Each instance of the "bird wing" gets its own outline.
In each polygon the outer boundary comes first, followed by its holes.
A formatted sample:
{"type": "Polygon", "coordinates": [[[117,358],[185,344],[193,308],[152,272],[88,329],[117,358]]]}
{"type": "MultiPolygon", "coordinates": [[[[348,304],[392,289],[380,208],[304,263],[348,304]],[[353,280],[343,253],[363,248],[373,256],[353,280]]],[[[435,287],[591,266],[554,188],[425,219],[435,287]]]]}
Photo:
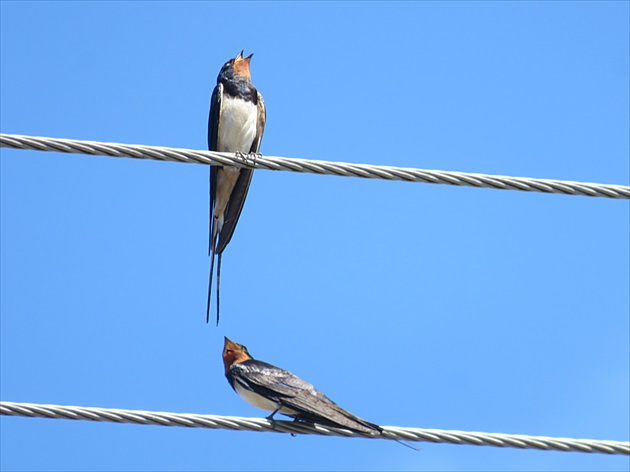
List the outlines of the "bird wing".
{"type": "Polygon", "coordinates": [[[240,217],[249,188],[253,174],[253,169],[243,168],[240,171],[239,176],[233,190],[226,208],[224,219],[216,249],[216,254],[221,254],[231,240],[237,223],[240,217]]]}
{"type": "Polygon", "coordinates": [[[364,433],[378,435],[382,430],[379,426],[368,422],[343,409],[309,383],[287,371],[261,361],[249,360],[242,363],[233,365],[230,372],[233,376],[232,380],[238,382],[244,387],[292,410],[299,412],[296,418],[331,426],[346,428],[364,433]]]}
{"type": "MultiPolygon", "coordinates": [[[[210,151],[218,151],[218,136],[219,124],[222,106],[223,92],[223,84],[218,83],[213,92],[211,102],[208,124],[208,147],[210,151]]],[[[216,186],[218,166],[212,165],[210,171],[210,242],[209,253],[211,254],[216,242],[213,240],[214,228],[214,221],[213,212],[216,195],[216,186]]]]}
{"type": "MultiPolygon", "coordinates": [[[[217,254],[221,254],[231,239],[243,208],[253,174],[253,169],[245,168],[241,168],[240,174],[233,190],[227,207],[223,225],[219,238],[216,250],[217,254]]],[[[261,94],[257,91],[257,120],[256,135],[250,148],[250,153],[258,153],[262,139],[266,122],[266,108],[261,94]]]]}
{"type": "MultiPolygon", "coordinates": [[[[218,167],[213,165],[210,169],[209,206],[209,254],[211,258],[210,263],[210,271],[208,287],[207,308],[207,322],[209,321],[211,294],[214,265],[214,258],[216,247],[216,240],[214,212],[214,207],[216,195],[216,190],[218,167]]],[[[211,99],[211,103],[208,122],[208,146],[209,150],[214,151],[218,150],[218,137],[219,123],[222,109],[223,89],[223,85],[219,82],[214,89],[211,99]]]]}
{"type": "Polygon", "coordinates": [[[257,131],[256,136],[252,144],[250,152],[257,153],[259,152],[260,146],[264,132],[266,121],[266,107],[262,96],[257,90],[257,108],[258,112],[257,121],[257,131]]]}

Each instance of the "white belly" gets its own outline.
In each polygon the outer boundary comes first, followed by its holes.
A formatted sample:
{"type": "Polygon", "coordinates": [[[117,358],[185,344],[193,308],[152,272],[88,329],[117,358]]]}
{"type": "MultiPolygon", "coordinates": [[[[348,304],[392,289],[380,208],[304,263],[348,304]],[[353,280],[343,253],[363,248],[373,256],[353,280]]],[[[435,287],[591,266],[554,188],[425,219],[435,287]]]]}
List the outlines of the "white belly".
{"type": "MultiPolygon", "coordinates": [[[[280,405],[258,394],[244,388],[237,382],[234,383],[236,392],[247,402],[251,405],[267,411],[274,412],[280,405]]],[[[279,413],[290,415],[295,415],[298,413],[293,410],[284,407],[279,410],[279,413]]]]}
{"type": "MultiPolygon", "coordinates": [[[[257,117],[258,111],[255,104],[224,95],[218,132],[218,152],[238,152],[249,153],[256,134],[257,117]]],[[[240,169],[235,167],[226,167],[218,169],[216,188],[214,215],[217,221],[214,232],[219,233],[223,227],[225,211],[230,199],[233,190],[240,173],[240,169]]]]}
{"type": "Polygon", "coordinates": [[[256,136],[256,131],[258,111],[257,106],[252,103],[239,99],[234,99],[224,94],[218,133],[218,151],[223,152],[238,152],[249,153],[253,142],[256,136]]]}

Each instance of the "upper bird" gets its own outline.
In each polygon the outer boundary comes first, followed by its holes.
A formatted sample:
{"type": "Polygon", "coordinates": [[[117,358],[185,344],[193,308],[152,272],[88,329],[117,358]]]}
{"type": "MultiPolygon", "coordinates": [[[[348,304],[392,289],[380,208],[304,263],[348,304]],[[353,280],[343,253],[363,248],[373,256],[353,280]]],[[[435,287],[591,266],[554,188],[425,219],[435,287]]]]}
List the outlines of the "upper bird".
{"type": "Polygon", "coordinates": [[[253,359],[246,347],[233,342],[225,337],[223,356],[226,377],[233,388],[244,400],[256,407],[273,412],[267,418],[272,419],[275,414],[280,413],[304,421],[342,428],[378,437],[383,431],[380,426],[366,421],[343,409],[309,383],[287,371],[264,362],[253,359]]]}
{"type": "MultiPolygon", "coordinates": [[[[242,50],[239,55],[224,64],[218,76],[211,100],[208,125],[208,142],[209,150],[223,152],[258,153],[264,130],[266,119],[266,109],[262,96],[252,84],[250,72],[250,63],[253,53],[244,59],[242,50]]],[[[218,255],[217,270],[217,326],[219,322],[219,296],[220,274],[222,252],[230,241],[242,210],[254,170],[246,168],[211,166],[210,175],[210,219],[209,252],[211,259],[207,307],[207,322],[209,322],[211,294],[215,255],[218,255]]]]}

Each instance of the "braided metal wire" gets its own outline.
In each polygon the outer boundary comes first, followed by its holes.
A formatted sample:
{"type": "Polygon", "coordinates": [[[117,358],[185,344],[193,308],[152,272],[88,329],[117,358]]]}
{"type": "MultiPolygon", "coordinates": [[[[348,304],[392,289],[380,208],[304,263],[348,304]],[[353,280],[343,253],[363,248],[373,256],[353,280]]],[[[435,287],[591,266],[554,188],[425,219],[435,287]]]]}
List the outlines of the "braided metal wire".
{"type": "Polygon", "coordinates": [[[61,419],[83,420],[151,425],[174,426],[266,432],[369,438],[374,439],[382,438],[401,441],[411,441],[530,449],[630,455],[630,442],[582,439],[558,438],[535,436],[489,433],[383,426],[383,436],[375,437],[343,429],[292,421],[268,420],[264,418],[249,418],[226,416],[174,413],[133,410],[7,402],[0,402],[0,415],[61,419]]]}
{"type": "Polygon", "coordinates": [[[164,147],[100,142],[7,134],[0,134],[0,147],[20,149],[118,157],[126,157],[211,165],[227,165],[260,169],[292,171],[296,172],[379,179],[474,187],[587,196],[620,199],[630,199],[630,187],[621,185],[591,183],[470,173],[360,164],[268,156],[248,156],[235,154],[164,147]]]}

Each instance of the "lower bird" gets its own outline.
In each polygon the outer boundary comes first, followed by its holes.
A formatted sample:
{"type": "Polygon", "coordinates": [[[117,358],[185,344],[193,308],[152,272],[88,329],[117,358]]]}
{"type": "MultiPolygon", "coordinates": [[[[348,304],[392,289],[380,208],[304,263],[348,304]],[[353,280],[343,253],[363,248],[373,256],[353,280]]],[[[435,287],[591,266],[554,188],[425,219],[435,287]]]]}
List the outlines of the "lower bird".
{"type": "Polygon", "coordinates": [[[246,401],[256,407],[272,412],[267,418],[273,421],[273,416],[278,413],[303,421],[341,428],[373,436],[380,436],[384,430],[379,426],[364,420],[343,409],[309,383],[287,371],[264,362],[253,359],[245,346],[236,343],[225,337],[223,352],[223,360],[226,376],[233,389],[246,401]]]}

